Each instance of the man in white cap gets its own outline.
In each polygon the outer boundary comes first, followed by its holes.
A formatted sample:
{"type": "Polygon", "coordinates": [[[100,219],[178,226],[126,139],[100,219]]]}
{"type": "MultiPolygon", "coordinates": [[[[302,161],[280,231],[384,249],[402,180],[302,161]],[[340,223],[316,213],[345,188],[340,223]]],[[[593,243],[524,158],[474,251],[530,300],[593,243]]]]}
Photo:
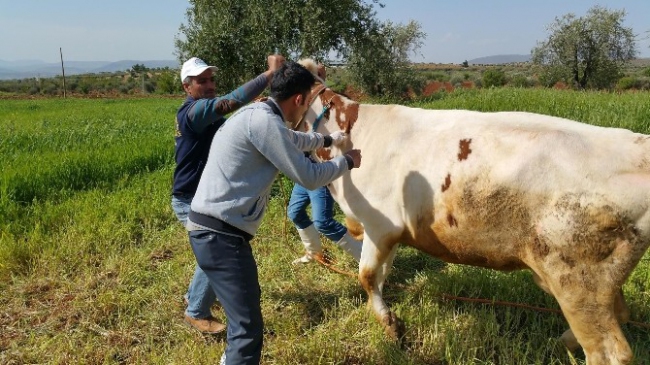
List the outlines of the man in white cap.
{"type": "MultiPolygon", "coordinates": [[[[223,96],[216,97],[214,75],[218,67],[208,65],[200,58],[192,57],[183,64],[180,76],[187,98],[178,111],[176,117],[175,148],[176,167],[174,171],[171,205],[179,221],[185,226],[192,201],[207,159],[213,137],[217,130],[226,120],[225,116],[245,105],[260,95],[269,83],[275,70],[283,64],[285,59],[280,55],[269,55],[267,59],[268,70],[223,96]]],[[[210,308],[217,298],[205,274],[197,265],[187,292],[184,297],[187,307],[185,313],[185,321],[203,333],[220,333],[227,327],[213,317],[210,308]]]]}

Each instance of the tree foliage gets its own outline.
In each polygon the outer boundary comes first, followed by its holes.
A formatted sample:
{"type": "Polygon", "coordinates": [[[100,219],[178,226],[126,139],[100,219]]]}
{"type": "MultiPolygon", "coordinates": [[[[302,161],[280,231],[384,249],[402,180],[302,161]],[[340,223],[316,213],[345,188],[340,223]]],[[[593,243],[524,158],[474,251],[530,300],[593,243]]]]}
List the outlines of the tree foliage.
{"type": "Polygon", "coordinates": [[[631,28],[622,25],[626,14],[624,10],[616,11],[597,6],[589,9],[585,17],[577,17],[571,13],[556,19],[548,28],[550,35],[546,41],[539,42],[537,47],[532,50],[534,64],[541,66],[544,74],[541,78],[548,84],[552,84],[558,81],[564,81],[582,89],[589,87],[598,88],[611,88],[621,76],[623,65],[637,54],[635,37],[631,28]]]}
{"type": "Polygon", "coordinates": [[[425,35],[417,22],[412,21],[405,25],[396,25],[391,22],[377,23],[371,28],[365,36],[355,40],[351,45],[351,51],[347,60],[353,81],[367,94],[375,96],[384,96],[392,98],[400,98],[405,96],[409,89],[420,89],[424,81],[418,78],[411,65],[408,54],[415,53],[421,46],[421,40],[425,35]]]}
{"type": "MultiPolygon", "coordinates": [[[[375,6],[384,6],[377,0],[189,0],[190,5],[186,14],[186,24],[182,24],[175,42],[177,55],[181,62],[194,55],[220,68],[217,87],[221,91],[227,91],[265,70],[267,55],[276,52],[293,59],[311,57],[319,61],[327,61],[331,56],[345,63],[354,55],[354,62],[372,60],[371,44],[378,46],[377,57],[384,60],[388,54],[401,55],[402,47],[390,48],[400,43],[414,38],[399,38],[409,33],[402,32],[400,27],[389,24],[385,27],[376,19],[375,6]],[[388,39],[380,37],[393,37],[388,39]]],[[[402,64],[401,59],[390,62],[374,62],[372,68],[374,72],[398,73],[390,67],[400,68],[402,64]],[[375,64],[380,64],[383,68],[377,68],[375,64]]],[[[420,38],[419,24],[402,27],[410,30],[417,25],[417,32],[412,33],[420,38]]]]}
{"type": "Polygon", "coordinates": [[[482,76],[482,83],[483,87],[487,88],[492,87],[500,87],[506,84],[506,76],[504,71],[500,69],[491,69],[484,72],[482,76]]]}

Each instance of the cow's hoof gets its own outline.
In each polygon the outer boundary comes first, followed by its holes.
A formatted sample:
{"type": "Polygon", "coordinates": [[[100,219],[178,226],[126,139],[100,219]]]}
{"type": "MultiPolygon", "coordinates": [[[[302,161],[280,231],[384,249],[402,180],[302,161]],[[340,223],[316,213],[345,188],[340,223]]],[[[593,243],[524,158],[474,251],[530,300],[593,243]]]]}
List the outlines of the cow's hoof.
{"type": "Polygon", "coordinates": [[[570,329],[566,331],[565,331],[562,336],[561,335],[560,339],[565,346],[571,351],[575,351],[579,349],[581,347],[573,333],[570,329]]]}
{"type": "Polygon", "coordinates": [[[386,333],[392,340],[402,342],[405,332],[405,327],[404,322],[400,319],[392,311],[386,316],[385,316],[383,321],[385,326],[386,333]]]}

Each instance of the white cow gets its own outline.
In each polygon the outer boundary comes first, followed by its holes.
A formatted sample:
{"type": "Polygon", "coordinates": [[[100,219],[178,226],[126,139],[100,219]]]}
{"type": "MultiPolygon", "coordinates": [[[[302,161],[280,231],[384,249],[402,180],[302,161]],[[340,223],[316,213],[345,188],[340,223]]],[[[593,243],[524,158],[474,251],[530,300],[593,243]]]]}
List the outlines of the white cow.
{"type": "Polygon", "coordinates": [[[401,336],[400,321],[382,300],[382,286],[392,264],[399,243],[407,244],[442,260],[502,270],[531,269],[538,285],[556,298],[571,328],[561,337],[570,349],[583,346],[588,365],[627,364],[632,361],[632,352],[619,326],[630,317],[620,288],[650,245],[650,137],[623,129],[603,128],[545,115],[519,112],[484,113],[460,110],[427,110],[396,105],[373,105],[359,104],[318,84],[312,92],[311,105],[299,129],[311,131],[313,122],[323,113],[316,131],[327,134],[339,129],[348,132],[350,137],[346,145],[317,151],[318,158],[328,159],[352,148],[361,149],[362,166],[327,186],[346,215],[361,222],[365,232],[358,276],[375,315],[394,337],[401,336]]]}

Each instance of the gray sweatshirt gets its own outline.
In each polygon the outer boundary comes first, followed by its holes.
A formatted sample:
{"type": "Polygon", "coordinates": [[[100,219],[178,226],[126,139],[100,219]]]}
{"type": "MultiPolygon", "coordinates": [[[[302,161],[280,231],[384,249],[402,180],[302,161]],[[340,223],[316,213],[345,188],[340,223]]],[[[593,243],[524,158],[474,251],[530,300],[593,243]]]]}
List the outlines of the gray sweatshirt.
{"type": "MultiPolygon", "coordinates": [[[[287,128],[282,117],[274,114],[270,106],[259,101],[241,109],[228,119],[215,135],[212,143],[207,161],[191,205],[193,211],[219,219],[254,236],[259,227],[268,201],[273,182],[280,171],[292,180],[311,190],[328,184],[348,171],[348,166],[344,156],[339,156],[329,161],[321,163],[312,163],[302,152],[323,147],[324,138],[321,134],[296,132],[287,128]]],[[[190,221],[187,230],[206,229],[190,221]]]]}

